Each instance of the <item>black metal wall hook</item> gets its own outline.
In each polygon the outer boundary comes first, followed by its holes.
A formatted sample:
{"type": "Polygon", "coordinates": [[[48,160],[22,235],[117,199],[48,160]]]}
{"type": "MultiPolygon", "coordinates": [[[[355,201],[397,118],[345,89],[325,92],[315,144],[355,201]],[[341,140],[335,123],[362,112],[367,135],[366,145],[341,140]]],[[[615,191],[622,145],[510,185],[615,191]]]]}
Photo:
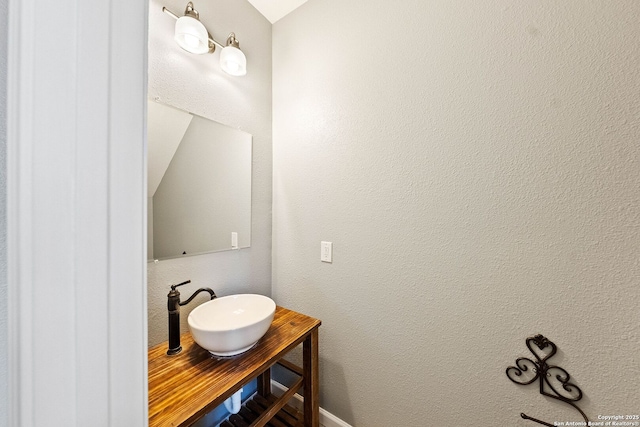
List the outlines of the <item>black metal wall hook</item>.
{"type": "MultiPolygon", "coordinates": [[[[589,420],[586,415],[576,404],[583,396],[579,387],[569,382],[570,376],[566,370],[557,366],[548,365],[547,361],[557,353],[557,346],[545,337],[539,334],[526,339],[526,345],[534,356],[536,361],[523,357],[516,359],[516,365],[506,368],[506,375],[512,382],[522,385],[527,385],[539,380],[539,388],[541,394],[568,404],[580,413],[588,426],[589,420]]],[[[554,427],[554,424],[548,423],[521,413],[522,418],[547,426],[554,427]]]]}

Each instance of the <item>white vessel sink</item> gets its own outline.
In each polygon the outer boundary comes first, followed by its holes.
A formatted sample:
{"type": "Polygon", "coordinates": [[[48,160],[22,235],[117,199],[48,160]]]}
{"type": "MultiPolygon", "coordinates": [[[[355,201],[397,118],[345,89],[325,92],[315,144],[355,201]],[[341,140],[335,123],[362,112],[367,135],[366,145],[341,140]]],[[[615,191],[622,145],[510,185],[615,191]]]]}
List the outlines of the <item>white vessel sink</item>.
{"type": "Polygon", "coordinates": [[[268,330],[274,316],[276,305],[273,300],[265,296],[254,294],[240,294],[216,298],[198,306],[188,315],[188,324],[194,340],[200,346],[216,356],[233,356],[249,350],[268,330]]]}

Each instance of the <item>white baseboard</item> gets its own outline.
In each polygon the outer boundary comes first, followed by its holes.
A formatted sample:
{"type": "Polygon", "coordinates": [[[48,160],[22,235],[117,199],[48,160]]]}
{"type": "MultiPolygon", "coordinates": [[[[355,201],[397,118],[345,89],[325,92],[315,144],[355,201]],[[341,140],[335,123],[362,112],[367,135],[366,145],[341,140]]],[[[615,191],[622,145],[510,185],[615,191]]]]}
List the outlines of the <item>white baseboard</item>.
{"type": "MultiPolygon", "coordinates": [[[[326,427],[352,427],[352,426],[324,409],[320,407],[320,425],[326,427]]],[[[273,379],[271,380],[272,388],[272,393],[277,396],[281,396],[289,389],[273,379]]],[[[296,393],[288,403],[291,406],[302,411],[303,405],[303,397],[296,393]]]]}

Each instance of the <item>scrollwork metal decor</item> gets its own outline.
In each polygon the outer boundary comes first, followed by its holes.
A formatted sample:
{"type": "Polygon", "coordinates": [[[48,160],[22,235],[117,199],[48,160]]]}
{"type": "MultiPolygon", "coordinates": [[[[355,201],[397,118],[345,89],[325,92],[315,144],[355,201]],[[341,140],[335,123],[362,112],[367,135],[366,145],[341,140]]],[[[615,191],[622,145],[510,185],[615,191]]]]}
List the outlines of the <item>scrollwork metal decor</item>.
{"type": "MultiPolygon", "coordinates": [[[[540,394],[568,404],[580,413],[588,426],[589,421],[586,415],[576,404],[582,397],[582,391],[574,384],[570,383],[570,374],[565,370],[557,366],[548,365],[547,361],[557,353],[557,346],[541,334],[526,339],[526,345],[534,356],[536,361],[523,357],[516,359],[515,366],[511,366],[506,369],[506,375],[514,384],[527,385],[539,380],[540,394]]],[[[521,413],[522,418],[547,426],[554,427],[554,424],[548,423],[521,413]]]]}

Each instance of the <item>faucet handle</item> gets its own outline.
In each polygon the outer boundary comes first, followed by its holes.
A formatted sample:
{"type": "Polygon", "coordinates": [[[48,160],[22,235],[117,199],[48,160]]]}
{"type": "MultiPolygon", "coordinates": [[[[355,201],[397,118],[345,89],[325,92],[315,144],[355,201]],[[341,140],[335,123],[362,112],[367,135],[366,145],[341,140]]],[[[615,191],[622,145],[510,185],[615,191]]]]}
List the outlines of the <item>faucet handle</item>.
{"type": "Polygon", "coordinates": [[[185,285],[186,284],[191,283],[191,280],[188,280],[181,283],[175,285],[171,285],[171,290],[174,291],[179,286],[185,285]]]}

